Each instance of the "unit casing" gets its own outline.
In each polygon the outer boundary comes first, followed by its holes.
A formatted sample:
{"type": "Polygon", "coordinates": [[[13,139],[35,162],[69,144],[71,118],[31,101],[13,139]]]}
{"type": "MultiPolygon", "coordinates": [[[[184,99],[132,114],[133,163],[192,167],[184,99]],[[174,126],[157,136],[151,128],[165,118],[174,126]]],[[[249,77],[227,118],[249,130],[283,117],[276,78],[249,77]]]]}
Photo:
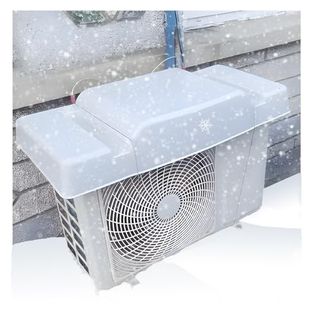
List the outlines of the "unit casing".
{"type": "Polygon", "coordinates": [[[79,262],[92,277],[98,289],[109,288],[130,278],[153,263],[216,231],[234,224],[243,217],[257,210],[261,206],[265,172],[268,131],[267,123],[286,114],[289,110],[286,88],[282,85],[224,66],[214,66],[192,73],[177,69],[171,69],[135,78],[116,82],[85,90],[78,98],[76,104],[23,117],[17,121],[17,143],[52,184],[56,192],[57,203],[65,236],[69,247],[79,262]]]}

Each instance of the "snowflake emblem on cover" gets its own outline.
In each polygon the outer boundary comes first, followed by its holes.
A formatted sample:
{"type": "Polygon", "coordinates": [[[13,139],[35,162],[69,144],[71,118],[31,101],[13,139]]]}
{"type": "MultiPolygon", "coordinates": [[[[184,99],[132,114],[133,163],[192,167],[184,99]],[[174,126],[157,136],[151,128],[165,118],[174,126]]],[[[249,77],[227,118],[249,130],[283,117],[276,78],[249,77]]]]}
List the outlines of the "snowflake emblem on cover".
{"type": "Polygon", "coordinates": [[[210,129],[212,126],[211,121],[210,123],[210,119],[202,119],[199,124],[199,126],[202,132],[206,132],[204,133],[208,134],[210,133],[210,129]]]}

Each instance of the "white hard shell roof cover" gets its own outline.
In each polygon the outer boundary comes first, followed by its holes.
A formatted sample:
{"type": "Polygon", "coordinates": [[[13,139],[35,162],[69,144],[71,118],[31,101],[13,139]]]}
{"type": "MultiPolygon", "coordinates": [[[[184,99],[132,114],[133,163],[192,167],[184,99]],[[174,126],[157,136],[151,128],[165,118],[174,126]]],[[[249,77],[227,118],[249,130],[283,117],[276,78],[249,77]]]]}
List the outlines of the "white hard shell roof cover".
{"type": "Polygon", "coordinates": [[[134,78],[115,82],[86,90],[79,95],[76,104],[30,115],[17,120],[17,143],[30,158],[63,198],[72,198],[103,187],[126,178],[155,168],[205,150],[285,114],[288,110],[286,88],[282,85],[223,66],[216,66],[205,69],[205,73],[198,72],[192,73],[179,69],[170,69],[134,78]],[[267,90],[261,91],[261,86],[267,90]]]}

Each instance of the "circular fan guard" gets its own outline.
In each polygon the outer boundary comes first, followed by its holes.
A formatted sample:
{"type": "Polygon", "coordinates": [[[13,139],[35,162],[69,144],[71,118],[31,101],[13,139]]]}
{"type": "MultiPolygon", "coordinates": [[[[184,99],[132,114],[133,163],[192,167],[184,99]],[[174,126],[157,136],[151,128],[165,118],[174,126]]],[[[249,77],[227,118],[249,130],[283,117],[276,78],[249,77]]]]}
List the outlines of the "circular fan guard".
{"type": "Polygon", "coordinates": [[[214,153],[212,149],[147,172],[131,177],[104,189],[102,193],[103,202],[106,214],[106,226],[112,253],[113,275],[118,279],[126,277],[144,268],[150,264],[183,248],[189,244],[201,238],[211,230],[214,218],[214,153]],[[174,195],[179,198],[178,206],[174,209],[176,213],[167,218],[159,216],[159,205],[164,198],[174,195]]]}

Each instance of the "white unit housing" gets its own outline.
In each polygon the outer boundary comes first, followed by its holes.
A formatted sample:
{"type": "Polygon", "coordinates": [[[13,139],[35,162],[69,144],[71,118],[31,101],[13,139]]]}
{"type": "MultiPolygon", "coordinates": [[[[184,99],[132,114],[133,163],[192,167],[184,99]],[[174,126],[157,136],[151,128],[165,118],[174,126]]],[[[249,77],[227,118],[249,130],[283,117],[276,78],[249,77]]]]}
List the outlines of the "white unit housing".
{"type": "Polygon", "coordinates": [[[261,206],[264,181],[268,130],[267,123],[289,112],[286,88],[282,85],[224,66],[214,66],[192,73],[178,69],[170,69],[85,90],[78,98],[76,104],[23,117],[17,121],[17,143],[30,158],[55,188],[58,208],[67,244],[80,263],[93,278],[98,289],[106,289],[131,278],[138,272],[165,257],[210,234],[233,224],[261,206]]]}

